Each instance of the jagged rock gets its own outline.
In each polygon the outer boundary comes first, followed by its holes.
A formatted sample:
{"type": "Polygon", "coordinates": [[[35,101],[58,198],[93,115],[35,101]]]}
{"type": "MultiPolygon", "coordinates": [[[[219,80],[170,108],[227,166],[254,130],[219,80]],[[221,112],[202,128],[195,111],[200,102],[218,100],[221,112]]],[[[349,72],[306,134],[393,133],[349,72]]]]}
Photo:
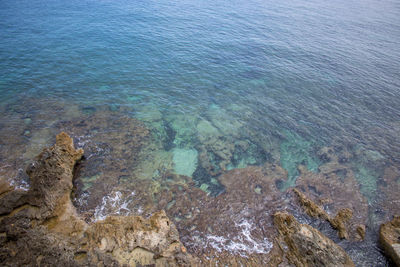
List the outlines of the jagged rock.
{"type": "Polygon", "coordinates": [[[79,173],[79,177],[74,181],[77,185],[77,189],[74,193],[77,198],[87,195],[85,205],[78,205],[78,212],[87,212],[93,209],[100,204],[103,196],[109,194],[112,189],[121,183],[126,180],[130,180],[135,177],[137,164],[141,163],[140,157],[142,149],[149,143],[150,133],[148,129],[140,122],[132,117],[115,112],[100,110],[92,114],[83,116],[78,119],[65,120],[57,123],[57,128],[63,131],[70,133],[79,146],[84,149],[84,160],[77,166],[79,173]]]}
{"type": "Polygon", "coordinates": [[[195,263],[192,258],[186,252],[186,248],[180,243],[178,232],[173,224],[166,215],[164,211],[160,211],[153,214],[150,218],[146,219],[139,216],[112,216],[108,217],[103,221],[99,221],[91,226],[86,232],[89,248],[92,250],[99,250],[103,253],[109,254],[122,265],[127,264],[130,266],[155,264],[158,266],[168,266],[173,265],[182,266],[195,263]]]}
{"type": "Polygon", "coordinates": [[[283,193],[277,188],[277,184],[284,181],[287,176],[287,172],[277,165],[267,164],[261,167],[252,166],[241,169],[235,169],[228,172],[219,177],[219,181],[224,185],[226,191],[216,197],[207,196],[203,191],[189,184],[171,186],[161,192],[161,208],[165,208],[170,217],[174,219],[180,232],[181,239],[190,251],[200,258],[205,265],[232,266],[276,266],[279,261],[279,253],[274,246],[274,238],[276,234],[271,215],[277,210],[281,209],[289,201],[283,193]]]}
{"type": "Polygon", "coordinates": [[[380,242],[384,249],[386,254],[394,261],[397,266],[400,266],[400,216],[395,216],[392,220],[386,223],[381,225],[380,230],[380,242]]]}
{"type": "Polygon", "coordinates": [[[76,163],[83,155],[83,150],[74,148],[72,140],[66,133],[60,133],[56,139],[56,143],[53,147],[44,149],[27,171],[30,177],[31,185],[30,190],[26,192],[19,190],[3,192],[0,196],[0,266],[43,265],[53,266],[57,265],[76,266],[121,266],[125,264],[132,266],[140,266],[152,264],[159,266],[197,266],[197,260],[189,254],[179,240],[179,235],[173,223],[169,220],[164,211],[157,212],[147,219],[137,216],[129,216],[125,217],[111,216],[104,220],[89,225],[78,216],[70,198],[72,187],[73,170],[76,163]]]}
{"type": "MultiPolygon", "coordinates": [[[[196,187],[190,177],[171,175],[164,177],[161,184],[154,186],[148,181],[138,181],[135,189],[136,195],[128,205],[128,209],[133,210],[137,207],[151,207],[148,203],[154,199],[160,209],[165,209],[168,215],[176,224],[183,242],[190,252],[200,258],[203,265],[212,266],[279,266],[288,266],[288,261],[276,240],[276,231],[273,221],[273,214],[277,211],[284,209],[293,212],[299,210],[293,195],[279,190],[278,185],[283,183],[287,177],[287,172],[278,165],[269,164],[262,166],[252,166],[241,169],[234,169],[220,176],[219,180],[225,188],[225,192],[215,197],[208,196],[205,192],[196,187]]],[[[128,193],[123,193],[122,201],[129,199],[128,193]]],[[[120,188],[120,192],[125,192],[120,188]]]]}
{"type": "Polygon", "coordinates": [[[274,216],[274,222],[278,230],[280,243],[283,251],[289,262],[297,266],[345,266],[354,266],[354,264],[350,258],[343,249],[321,233],[309,225],[301,224],[290,214],[281,212],[277,212],[274,216]]]}
{"type": "MultiPolygon", "coordinates": [[[[294,189],[295,194],[297,195],[300,202],[304,209],[306,210],[307,214],[313,217],[319,217],[327,221],[331,224],[333,228],[337,229],[339,237],[343,239],[343,238],[348,239],[349,235],[346,228],[346,222],[351,218],[353,213],[351,209],[345,208],[339,210],[335,217],[329,216],[327,212],[317,205],[304,194],[298,190],[294,189]]],[[[357,232],[359,232],[359,228],[357,228],[357,232]]],[[[364,236],[365,234],[365,227],[364,229],[364,236]]]]}
{"type": "Polygon", "coordinates": [[[366,230],[366,226],[364,225],[359,225],[356,227],[356,231],[358,236],[355,238],[358,240],[364,240],[365,238],[366,230]]]}
{"type": "Polygon", "coordinates": [[[321,218],[330,222],[332,226],[338,230],[339,237],[354,240],[361,240],[360,236],[356,228],[361,225],[365,225],[368,219],[368,200],[363,196],[359,190],[359,185],[352,171],[343,167],[337,167],[338,173],[336,173],[332,170],[328,173],[314,173],[307,170],[305,166],[299,165],[300,176],[296,181],[297,192],[304,193],[305,198],[299,197],[300,202],[310,216],[316,216],[321,218]]]}

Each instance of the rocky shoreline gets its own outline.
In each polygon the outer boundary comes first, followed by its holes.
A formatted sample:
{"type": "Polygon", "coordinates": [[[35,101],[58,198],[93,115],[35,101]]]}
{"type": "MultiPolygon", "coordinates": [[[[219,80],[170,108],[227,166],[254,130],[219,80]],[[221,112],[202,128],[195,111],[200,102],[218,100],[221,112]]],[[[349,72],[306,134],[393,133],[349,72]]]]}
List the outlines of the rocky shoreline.
{"type": "MultiPolygon", "coordinates": [[[[263,225],[251,232],[261,231],[272,240],[268,251],[254,250],[254,255],[232,255],[214,247],[214,251],[193,253],[193,249],[186,249],[180,239],[180,234],[172,220],[167,217],[174,212],[167,194],[161,194],[165,201],[161,201],[156,211],[146,218],[139,216],[109,216],[105,219],[89,223],[78,213],[71,200],[76,163],[80,160],[83,154],[83,149],[75,149],[72,138],[65,133],[58,134],[55,145],[42,151],[27,169],[30,181],[29,191],[15,189],[6,183],[0,183],[0,266],[53,266],[62,264],[68,266],[235,266],[245,265],[250,266],[354,266],[353,262],[345,250],[312,226],[302,223],[286,211],[273,210],[271,227],[263,225]]],[[[347,189],[332,185],[337,183],[333,175],[329,181],[300,167],[300,177],[297,183],[297,189],[289,193],[292,201],[297,199],[297,203],[291,203],[309,215],[329,222],[332,227],[338,231],[339,238],[359,242],[365,238],[365,216],[364,204],[357,210],[354,203],[366,203],[358,192],[352,195],[352,199],[347,208],[338,205],[333,216],[327,213],[313,198],[310,189],[317,190],[326,187],[339,188],[337,194],[344,193],[348,194],[347,189]]],[[[262,168],[250,167],[240,170],[233,170],[221,176],[220,180],[230,193],[211,201],[203,194],[198,193],[198,199],[210,214],[220,212],[224,217],[224,212],[213,208],[220,202],[220,206],[227,201],[235,205],[235,210],[243,210],[247,203],[263,203],[260,198],[262,194],[267,194],[272,206],[276,208],[282,197],[276,186],[287,174],[278,166],[267,165],[262,168]],[[237,204],[233,203],[235,198],[240,200],[237,204]],[[275,177],[273,181],[266,177],[275,177]]],[[[399,217],[395,217],[392,221],[381,226],[380,239],[382,246],[395,263],[399,265],[400,228],[399,217]]],[[[233,227],[233,225],[211,225],[209,217],[203,222],[212,228],[233,227]]],[[[185,203],[180,203],[179,213],[188,218],[187,224],[191,224],[191,218],[182,209],[185,203]]],[[[173,203],[187,201],[184,195],[180,198],[176,198],[173,203]]],[[[183,225],[179,228],[189,229],[188,225],[183,225]]],[[[329,169],[325,168],[324,172],[329,176],[329,169]]],[[[195,220],[202,220],[200,213],[195,220]]],[[[173,193],[175,188],[171,187],[169,193],[173,193]]],[[[259,207],[261,211],[269,206],[259,207]]],[[[256,221],[264,221],[263,216],[256,221]]],[[[238,227],[244,227],[243,221],[238,227]]]]}
{"type": "Polygon", "coordinates": [[[52,147],[44,149],[27,171],[30,178],[31,188],[27,191],[17,190],[13,191],[6,185],[2,185],[0,199],[1,240],[0,261],[1,266],[61,266],[121,266],[125,265],[136,266],[154,265],[159,266],[191,266],[196,265],[196,259],[186,252],[185,247],[180,243],[178,233],[173,223],[169,220],[164,211],[159,211],[147,219],[137,216],[116,217],[110,216],[105,220],[89,225],[78,216],[70,198],[73,186],[72,182],[74,166],[83,154],[83,150],[74,148],[72,139],[66,133],[62,133],[57,136],[56,144],[52,147]]]}

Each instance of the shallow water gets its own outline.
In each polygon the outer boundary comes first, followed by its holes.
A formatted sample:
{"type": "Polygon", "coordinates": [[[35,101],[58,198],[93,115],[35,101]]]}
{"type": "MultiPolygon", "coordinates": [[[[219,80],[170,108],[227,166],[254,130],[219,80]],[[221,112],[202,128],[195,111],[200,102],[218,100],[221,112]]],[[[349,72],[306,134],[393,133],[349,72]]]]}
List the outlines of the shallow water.
{"type": "MultiPolygon", "coordinates": [[[[52,143],[57,132],[63,129],[73,135],[77,144],[85,148],[87,161],[78,175],[77,206],[84,211],[97,209],[105,217],[106,209],[101,210],[103,200],[115,199],[113,189],[123,184],[132,184],[135,179],[150,181],[158,189],[169,172],[192,177],[193,185],[214,197],[226,191],[219,177],[230,170],[274,162],[288,171],[288,180],[277,183],[282,191],[295,185],[299,174],[298,165],[302,164],[317,174],[328,160],[319,153],[323,147],[333,147],[340,163],[353,172],[362,193],[370,204],[369,225],[371,229],[393,214],[382,209],[380,185],[387,185],[383,172],[390,167],[400,168],[400,4],[396,1],[260,1],[132,1],[39,1],[0,1],[0,130],[1,162],[0,175],[22,187],[27,188],[23,167],[45,146],[52,143]],[[130,134],[138,132],[130,118],[140,120],[150,131],[147,138],[130,134]],[[85,119],[86,127],[79,124],[80,119],[85,119]],[[135,145],[136,139],[140,140],[140,147],[135,145]]],[[[383,258],[376,251],[365,261],[359,260],[359,265],[385,265],[383,258]]],[[[374,238],[369,236],[368,246],[371,250],[377,250],[374,238]]],[[[147,209],[139,205],[131,212],[139,214],[147,209]]],[[[213,242],[227,238],[210,235],[213,242]]],[[[253,244],[250,251],[264,251],[253,244]]],[[[120,213],[125,214],[129,209],[118,207],[120,213]]],[[[237,225],[248,221],[238,217],[237,225]]],[[[390,196],[392,202],[400,199],[390,196]]]]}

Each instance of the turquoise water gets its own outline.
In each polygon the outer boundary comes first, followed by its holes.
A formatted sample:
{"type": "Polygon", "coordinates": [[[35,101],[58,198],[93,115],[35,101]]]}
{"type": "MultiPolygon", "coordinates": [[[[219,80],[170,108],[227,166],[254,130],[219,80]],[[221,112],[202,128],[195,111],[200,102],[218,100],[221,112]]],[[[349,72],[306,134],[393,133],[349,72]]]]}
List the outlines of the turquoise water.
{"type": "MultiPolygon", "coordinates": [[[[54,1],[1,1],[0,7],[0,136],[2,169],[15,168],[30,160],[43,145],[51,144],[53,136],[60,128],[59,123],[106,110],[135,118],[143,122],[150,130],[157,162],[173,172],[192,177],[196,186],[214,196],[225,190],[218,180],[218,176],[232,169],[272,162],[279,164],[288,171],[288,180],[280,185],[281,191],[294,185],[298,175],[297,165],[302,164],[315,173],[323,162],[317,152],[325,146],[348,150],[352,155],[346,164],[351,166],[364,194],[373,206],[384,167],[390,165],[399,166],[400,155],[400,3],[394,0],[282,1],[257,0],[243,1],[164,1],[54,1]]],[[[158,177],[160,171],[142,167],[143,177],[158,177]]],[[[5,174],[6,178],[20,182],[22,173],[5,174]]],[[[89,173],[87,181],[93,182],[99,173],[89,173]]]]}

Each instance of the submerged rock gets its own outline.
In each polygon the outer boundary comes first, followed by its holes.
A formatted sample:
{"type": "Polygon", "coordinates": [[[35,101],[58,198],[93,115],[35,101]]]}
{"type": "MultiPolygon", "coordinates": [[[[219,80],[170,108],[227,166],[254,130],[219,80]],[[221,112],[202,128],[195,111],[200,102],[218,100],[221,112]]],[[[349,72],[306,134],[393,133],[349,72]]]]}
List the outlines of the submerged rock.
{"type": "Polygon", "coordinates": [[[400,216],[395,216],[392,220],[386,223],[381,225],[380,230],[380,242],[384,249],[386,254],[394,261],[397,266],[400,266],[400,216]]]}
{"type": "Polygon", "coordinates": [[[390,220],[394,216],[400,214],[400,207],[399,203],[400,197],[400,169],[393,164],[393,165],[385,168],[383,177],[382,181],[379,185],[379,194],[380,206],[384,210],[385,214],[385,220],[390,220]]]}
{"type": "Polygon", "coordinates": [[[289,131],[284,131],[285,141],[281,143],[280,148],[280,161],[281,165],[288,173],[288,179],[284,187],[287,188],[294,186],[296,179],[299,174],[297,167],[300,164],[305,164],[310,171],[316,172],[318,169],[319,163],[318,159],[314,158],[311,153],[313,146],[311,142],[305,140],[298,135],[289,131]]]}
{"type": "Polygon", "coordinates": [[[197,160],[198,154],[197,150],[193,149],[184,149],[176,148],[172,150],[173,154],[173,157],[174,169],[177,174],[184,175],[191,177],[197,167],[197,160]]]}
{"type": "Polygon", "coordinates": [[[94,266],[121,266],[125,264],[132,266],[140,266],[152,264],[159,266],[197,266],[197,261],[186,250],[179,240],[179,235],[173,223],[169,220],[164,211],[156,212],[147,219],[137,216],[111,216],[106,219],[89,225],[79,217],[70,199],[74,167],[76,163],[83,155],[83,149],[75,150],[72,140],[66,133],[62,133],[57,136],[56,143],[53,147],[44,149],[27,171],[31,182],[30,190],[26,192],[20,190],[10,191],[6,186],[2,186],[0,198],[0,265],[4,266],[39,265],[94,266]]]}
{"type": "MultiPolygon", "coordinates": [[[[307,249],[301,242],[308,241],[307,236],[299,237],[296,232],[290,232],[290,236],[283,238],[281,229],[277,232],[273,214],[283,210],[293,213],[300,210],[289,191],[282,192],[279,188],[287,180],[287,171],[274,163],[231,170],[217,178],[226,190],[216,197],[211,197],[195,185],[190,177],[165,171],[159,173],[160,179],[141,179],[137,177],[130,181],[123,181],[102,197],[94,213],[95,223],[88,224],[78,215],[70,199],[75,164],[84,151],[74,149],[71,138],[60,133],[55,146],[42,152],[36,162],[28,169],[32,185],[30,191],[12,191],[6,186],[0,186],[0,265],[25,265],[33,263],[44,265],[62,264],[66,265],[141,266],[146,265],[167,266],[225,266],[287,266],[291,263],[306,263],[311,258],[317,263],[338,264],[347,257],[328,253],[342,252],[333,242],[311,227],[299,227],[312,233],[312,241],[319,240],[327,247],[319,248],[313,243],[308,244],[322,254],[308,254],[298,261],[284,248],[290,246],[285,238],[297,238],[294,244],[299,252],[307,249]],[[142,214],[147,217],[118,215],[142,214]]],[[[311,199],[328,196],[328,190],[343,190],[342,184],[330,173],[331,180],[316,182],[321,177],[316,174],[310,175],[300,168],[299,189],[311,199]]],[[[341,210],[330,206],[333,211],[341,210]]],[[[118,148],[113,155],[119,155],[118,148]]],[[[293,223],[290,231],[296,228],[293,223]]]]}
{"type": "Polygon", "coordinates": [[[321,233],[309,225],[301,224],[291,215],[286,213],[278,212],[274,214],[274,221],[279,233],[278,239],[282,249],[289,262],[297,266],[330,266],[334,267],[343,266],[355,266],[350,258],[343,249],[321,233]]]}

